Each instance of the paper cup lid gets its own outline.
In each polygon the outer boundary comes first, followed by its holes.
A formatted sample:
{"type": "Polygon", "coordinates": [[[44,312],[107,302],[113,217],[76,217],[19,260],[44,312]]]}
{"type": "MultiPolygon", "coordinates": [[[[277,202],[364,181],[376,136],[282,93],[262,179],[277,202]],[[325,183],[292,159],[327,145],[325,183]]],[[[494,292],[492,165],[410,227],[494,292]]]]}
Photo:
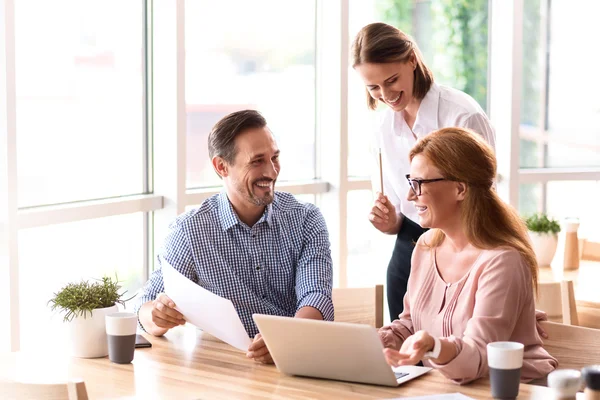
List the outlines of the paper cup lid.
{"type": "Polygon", "coordinates": [[[495,342],[487,344],[487,351],[488,365],[490,368],[507,370],[517,369],[522,367],[523,360],[524,346],[523,344],[516,342],[495,342]]]}

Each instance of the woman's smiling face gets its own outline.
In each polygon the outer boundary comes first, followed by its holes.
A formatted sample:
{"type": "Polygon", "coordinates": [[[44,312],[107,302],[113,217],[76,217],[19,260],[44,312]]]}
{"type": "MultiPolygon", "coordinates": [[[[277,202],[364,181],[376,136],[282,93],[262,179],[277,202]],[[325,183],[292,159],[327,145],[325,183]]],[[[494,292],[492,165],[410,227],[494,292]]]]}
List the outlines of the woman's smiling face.
{"type": "Polygon", "coordinates": [[[415,61],[409,61],[405,62],[379,63],[368,63],[357,65],[355,69],[361,77],[368,91],[372,98],[383,102],[395,111],[401,111],[405,109],[407,105],[411,103],[413,99],[415,61]]]}

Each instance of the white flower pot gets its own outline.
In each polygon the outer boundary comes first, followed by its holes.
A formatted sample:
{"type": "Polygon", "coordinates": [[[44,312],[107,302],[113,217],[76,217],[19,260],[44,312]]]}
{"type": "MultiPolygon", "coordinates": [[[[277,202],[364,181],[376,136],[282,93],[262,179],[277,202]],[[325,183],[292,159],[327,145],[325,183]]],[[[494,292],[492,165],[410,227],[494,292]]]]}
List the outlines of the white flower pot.
{"type": "Polygon", "coordinates": [[[80,316],[75,317],[69,324],[71,351],[73,356],[81,358],[93,358],[104,357],[108,355],[108,347],[105,322],[105,315],[118,312],[117,304],[110,307],[98,309],[94,309],[91,316],[88,312],[86,317],[80,316]]]}
{"type": "Polygon", "coordinates": [[[549,267],[556,253],[558,241],[558,235],[551,233],[543,233],[528,231],[529,235],[537,261],[539,267],[549,267]]]}

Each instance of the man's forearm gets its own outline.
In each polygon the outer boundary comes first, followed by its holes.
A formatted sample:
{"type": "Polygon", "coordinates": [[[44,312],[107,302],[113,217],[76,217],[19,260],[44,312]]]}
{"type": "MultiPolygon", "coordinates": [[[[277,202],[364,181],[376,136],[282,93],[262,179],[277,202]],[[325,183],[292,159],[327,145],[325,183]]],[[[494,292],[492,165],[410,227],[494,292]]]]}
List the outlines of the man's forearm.
{"type": "Polygon", "coordinates": [[[319,320],[323,320],[323,316],[321,312],[316,308],[309,306],[304,306],[297,311],[295,315],[296,318],[302,318],[319,320]]]}
{"type": "Polygon", "coordinates": [[[162,336],[169,330],[165,328],[161,328],[157,326],[152,321],[152,310],[153,306],[152,301],[148,301],[141,306],[138,313],[138,317],[141,324],[147,332],[155,336],[162,336]]]}

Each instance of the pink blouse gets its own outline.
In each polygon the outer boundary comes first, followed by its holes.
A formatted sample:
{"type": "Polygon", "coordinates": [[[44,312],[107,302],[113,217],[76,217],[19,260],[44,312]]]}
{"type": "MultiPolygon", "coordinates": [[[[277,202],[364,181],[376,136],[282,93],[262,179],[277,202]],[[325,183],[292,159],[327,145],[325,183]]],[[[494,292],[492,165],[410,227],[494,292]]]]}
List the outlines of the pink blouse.
{"type": "Polygon", "coordinates": [[[432,335],[447,339],[456,346],[458,356],[443,366],[424,359],[424,365],[434,367],[456,383],[465,383],[488,375],[486,344],[497,341],[516,341],[524,344],[524,356],[521,378],[526,381],[543,377],[556,368],[559,363],[542,346],[542,341],[536,329],[535,304],[530,270],[516,249],[508,248],[482,251],[470,270],[456,283],[447,283],[440,277],[435,261],[434,250],[421,245],[423,241],[431,238],[432,230],[420,237],[413,253],[411,273],[408,282],[408,290],[404,299],[404,310],[399,319],[380,329],[379,333],[385,347],[399,349],[405,339],[419,330],[425,330],[432,335]]]}

